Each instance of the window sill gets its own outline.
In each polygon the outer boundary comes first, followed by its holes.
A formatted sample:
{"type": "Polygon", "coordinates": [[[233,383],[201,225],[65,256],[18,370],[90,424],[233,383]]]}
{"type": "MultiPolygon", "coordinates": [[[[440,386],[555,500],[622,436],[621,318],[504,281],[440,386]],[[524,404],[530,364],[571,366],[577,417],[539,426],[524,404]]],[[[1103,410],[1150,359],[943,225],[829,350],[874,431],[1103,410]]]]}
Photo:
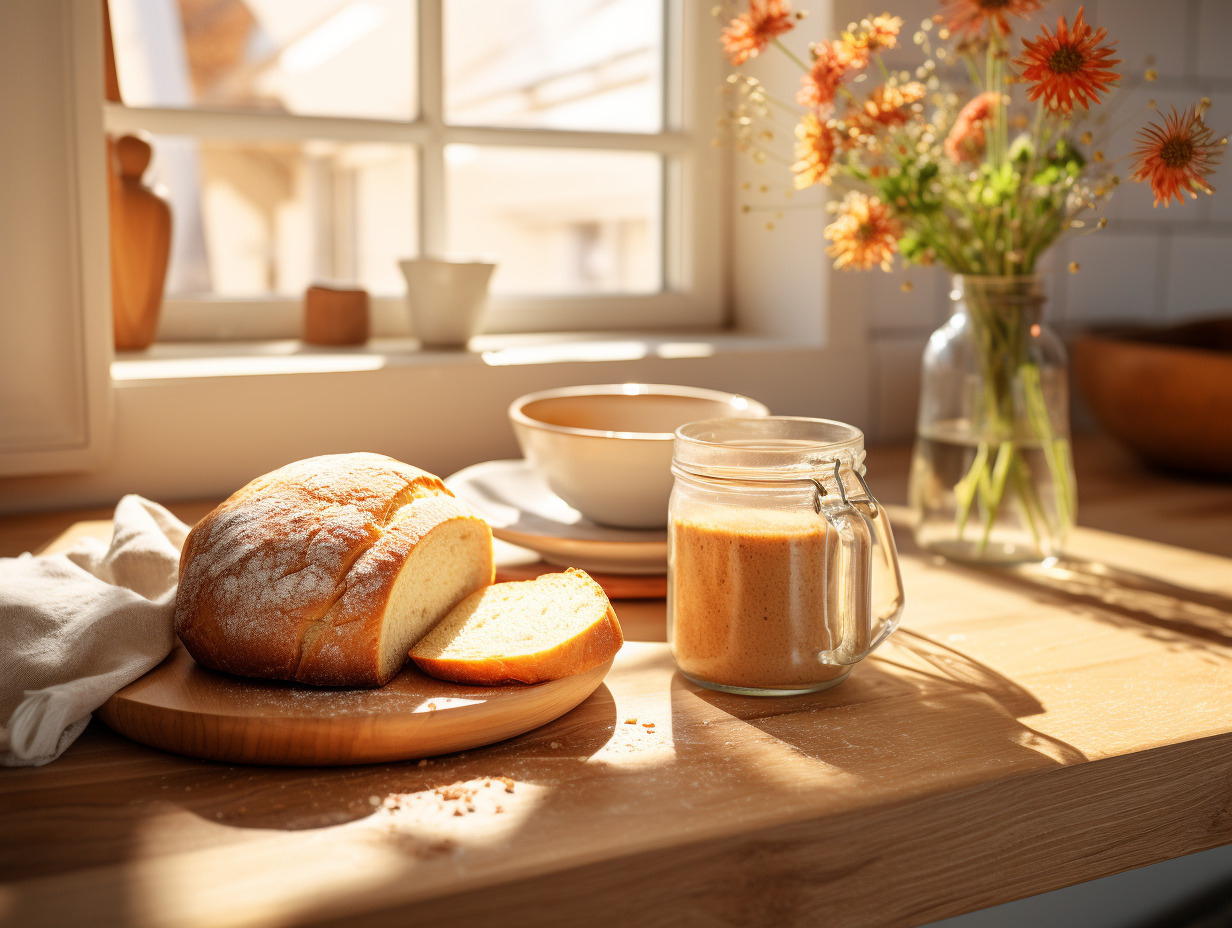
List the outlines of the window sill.
{"type": "Polygon", "coordinates": [[[459,366],[524,367],[568,363],[641,361],[648,359],[671,360],[711,358],[719,355],[819,349],[820,345],[805,345],[788,339],[730,332],[698,331],[691,332],[643,334],[617,333],[555,333],[484,335],[472,339],[467,349],[425,350],[412,338],[375,338],[361,346],[313,346],[298,340],[157,343],[145,351],[117,353],[110,372],[117,385],[139,382],[219,378],[368,372],[401,367],[442,368],[459,366]]]}
{"type": "Polygon", "coordinates": [[[120,353],[112,363],[114,424],[112,457],[104,466],[86,473],[0,480],[0,512],[113,503],[122,493],[135,492],[157,500],[222,498],[258,475],[293,460],[340,451],[379,451],[444,476],[479,461],[519,456],[506,411],[510,401],[524,393],[571,384],[623,382],[674,383],[732,391],[757,398],[777,414],[825,416],[866,427],[869,413],[867,351],[863,345],[823,346],[803,338],[696,330],[684,332],[480,336],[466,351],[422,351],[411,339],[377,339],[357,348],[317,348],[298,341],[161,343],[142,353],[120,353]]]}

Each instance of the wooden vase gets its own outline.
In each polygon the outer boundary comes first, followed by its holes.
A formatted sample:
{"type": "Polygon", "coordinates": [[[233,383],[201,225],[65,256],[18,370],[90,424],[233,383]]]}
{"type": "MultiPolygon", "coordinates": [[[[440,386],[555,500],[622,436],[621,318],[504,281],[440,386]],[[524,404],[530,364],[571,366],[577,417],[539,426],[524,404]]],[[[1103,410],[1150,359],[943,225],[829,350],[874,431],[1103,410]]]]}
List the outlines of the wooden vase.
{"type": "Polygon", "coordinates": [[[108,138],[112,300],[115,346],[117,350],[142,350],[153,342],[161,304],[171,242],[171,211],[168,203],[142,182],[142,178],[149,164],[152,152],[149,143],[135,136],[126,135],[116,139],[108,138]]]}

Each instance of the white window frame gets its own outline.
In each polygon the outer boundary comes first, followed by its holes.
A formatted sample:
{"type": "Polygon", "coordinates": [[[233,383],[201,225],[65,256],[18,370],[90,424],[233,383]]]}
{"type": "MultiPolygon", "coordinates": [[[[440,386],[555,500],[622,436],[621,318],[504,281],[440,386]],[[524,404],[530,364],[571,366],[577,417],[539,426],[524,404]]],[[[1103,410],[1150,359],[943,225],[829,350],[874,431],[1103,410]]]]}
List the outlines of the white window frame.
{"type": "MultiPolygon", "coordinates": [[[[262,113],[202,108],[159,108],[104,104],[104,125],[111,134],[146,132],[231,140],[311,140],[413,144],[419,148],[419,253],[429,255],[447,252],[444,148],[450,144],[648,152],[663,155],[662,204],[662,290],[652,293],[492,298],[486,332],[588,331],[720,328],[727,322],[728,175],[726,161],[712,143],[724,66],[707,0],[664,0],[663,131],[654,134],[449,126],[443,117],[443,0],[418,0],[419,113],[414,122],[262,113]]],[[[299,334],[301,303],[293,298],[230,299],[213,298],[165,300],[158,338],[165,341],[295,337],[299,334]]],[[[395,336],[410,334],[400,298],[373,298],[373,335],[395,336]]]]}

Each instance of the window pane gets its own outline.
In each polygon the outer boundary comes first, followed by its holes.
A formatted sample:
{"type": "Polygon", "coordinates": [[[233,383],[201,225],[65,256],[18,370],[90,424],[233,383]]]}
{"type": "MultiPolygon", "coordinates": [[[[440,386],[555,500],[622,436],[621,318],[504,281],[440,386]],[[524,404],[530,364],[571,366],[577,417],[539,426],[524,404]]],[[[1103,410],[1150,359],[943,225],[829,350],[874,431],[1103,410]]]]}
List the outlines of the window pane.
{"type": "Polygon", "coordinates": [[[124,103],[131,106],[236,108],[250,110],[406,120],[416,115],[416,4],[411,0],[110,0],[118,79],[124,103]]]}
{"type": "Polygon", "coordinates": [[[655,132],[662,128],[662,0],[445,0],[445,118],[453,124],[610,131],[655,132]]]}
{"type": "Polygon", "coordinates": [[[409,146],[325,142],[261,143],[203,140],[171,136],[154,137],[154,158],[148,180],[164,187],[173,209],[173,242],[166,291],[170,296],[207,295],[242,297],[272,295],[300,296],[312,281],[330,279],[361,284],[372,293],[397,294],[404,290],[397,260],[417,253],[417,195],[415,150],[409,146]]]}
{"type": "Polygon", "coordinates": [[[493,280],[493,292],[508,294],[651,292],[661,289],[661,216],[662,158],[657,154],[452,145],[446,147],[448,234],[450,249],[463,254],[490,256],[499,264],[493,280]]]}

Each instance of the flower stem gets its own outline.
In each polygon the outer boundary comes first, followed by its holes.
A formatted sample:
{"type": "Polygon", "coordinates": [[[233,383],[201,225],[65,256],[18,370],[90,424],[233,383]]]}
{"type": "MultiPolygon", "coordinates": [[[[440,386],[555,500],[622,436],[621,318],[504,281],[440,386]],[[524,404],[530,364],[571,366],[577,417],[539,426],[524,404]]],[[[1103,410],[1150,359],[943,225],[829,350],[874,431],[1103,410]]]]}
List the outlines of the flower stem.
{"type": "Polygon", "coordinates": [[[811,72],[811,67],[808,65],[785,45],[780,39],[776,38],[772,41],[776,47],[806,73],[811,72]]]}
{"type": "Polygon", "coordinates": [[[1049,411],[1039,364],[1031,358],[1028,311],[1022,303],[1027,297],[1001,299],[994,295],[969,292],[965,295],[979,369],[979,389],[970,424],[979,445],[967,471],[954,487],[956,534],[960,541],[977,507],[982,529],[975,544],[975,555],[982,558],[995,539],[995,531],[1008,502],[1016,501],[1022,525],[1029,531],[1036,548],[1044,552],[1056,549],[1073,523],[1075,507],[1068,442],[1058,436],[1049,411]],[[1051,484],[1052,505],[1045,507],[1028,452],[1041,451],[1051,484]]]}

